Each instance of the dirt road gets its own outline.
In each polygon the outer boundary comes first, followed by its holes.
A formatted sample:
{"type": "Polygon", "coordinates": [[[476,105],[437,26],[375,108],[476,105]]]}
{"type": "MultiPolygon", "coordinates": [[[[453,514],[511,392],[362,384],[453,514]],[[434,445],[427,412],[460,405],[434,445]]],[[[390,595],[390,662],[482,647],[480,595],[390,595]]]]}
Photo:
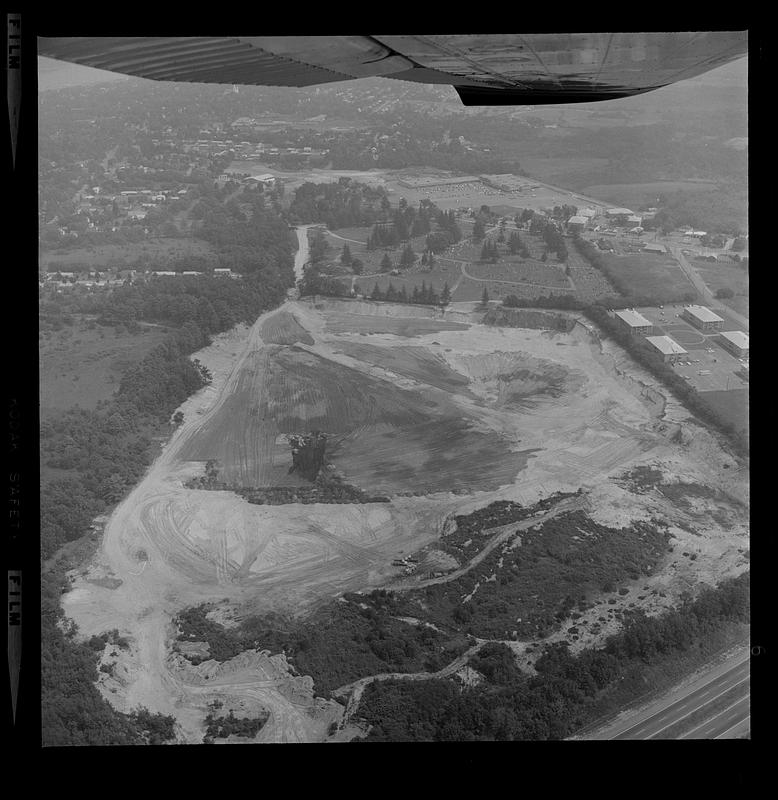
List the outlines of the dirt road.
{"type": "Polygon", "coordinates": [[[423,588],[452,581],[457,579],[479,564],[497,547],[506,541],[512,538],[520,531],[539,525],[560,514],[585,508],[588,504],[586,497],[565,498],[556,504],[552,509],[545,513],[517,523],[512,523],[493,530],[492,537],[486,546],[472,559],[462,567],[446,575],[414,582],[410,580],[391,585],[393,590],[398,591],[423,588]]]}
{"type": "Polygon", "coordinates": [[[361,698],[366,687],[374,681],[397,680],[410,680],[415,681],[449,677],[464,667],[472,656],[476,654],[488,641],[481,640],[471,647],[460,656],[437,672],[405,673],[384,673],[363,678],[333,690],[332,695],[339,697],[349,697],[341,725],[341,727],[346,725],[358,708],[361,698]]]}

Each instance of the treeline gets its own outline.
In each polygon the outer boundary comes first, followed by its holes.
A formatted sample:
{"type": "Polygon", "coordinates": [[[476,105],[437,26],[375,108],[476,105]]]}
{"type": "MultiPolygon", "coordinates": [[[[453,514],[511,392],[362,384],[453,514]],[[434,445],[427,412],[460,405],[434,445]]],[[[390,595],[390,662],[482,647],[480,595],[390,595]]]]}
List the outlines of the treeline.
{"type": "Polygon", "coordinates": [[[596,324],[611,338],[618,342],[640,364],[676,395],[698,417],[726,436],[730,445],[737,454],[747,456],[749,451],[748,436],[745,430],[739,428],[705,400],[703,396],[656,353],[647,346],[643,338],[630,335],[608,312],[607,308],[628,308],[623,299],[613,303],[617,298],[602,298],[594,303],[589,304],[569,295],[563,295],[526,299],[510,295],[504,299],[503,305],[509,308],[522,308],[531,307],[581,311],[588,319],[596,324]]]}
{"type": "Polygon", "coordinates": [[[462,235],[453,210],[443,211],[426,199],[421,200],[418,209],[408,204],[405,199],[401,198],[396,209],[391,214],[387,220],[375,225],[368,237],[366,246],[368,251],[383,248],[394,248],[410,239],[426,235],[424,252],[438,254],[460,240],[462,235]]]}
{"type": "Polygon", "coordinates": [[[77,315],[95,316],[98,324],[108,326],[125,326],[132,332],[140,332],[139,321],[150,322],[176,327],[192,322],[208,333],[227,329],[251,315],[256,307],[265,303],[278,304],[283,298],[290,283],[278,276],[268,278],[252,275],[237,279],[207,276],[162,277],[87,293],[50,294],[39,304],[39,320],[42,328],[51,327],[57,329],[74,321],[77,315]]]}
{"type": "Polygon", "coordinates": [[[569,736],[588,724],[645,693],[645,673],[651,667],[708,644],[724,626],[749,622],[749,573],[745,573],[714,588],[705,587],[696,600],[687,600],[681,607],[655,618],[635,613],[622,631],[608,638],[603,649],[586,649],[573,656],[564,642],[548,646],[535,664],[537,675],[521,673],[508,646],[501,644],[486,644],[469,663],[486,679],[480,685],[463,687],[452,681],[438,678],[424,681],[374,681],[365,690],[357,713],[371,728],[365,741],[429,741],[558,740],[569,736]]]}
{"type": "Polygon", "coordinates": [[[568,252],[566,244],[559,228],[555,222],[538,214],[534,214],[530,222],[530,233],[534,235],[538,235],[542,237],[549,251],[556,253],[557,259],[562,262],[566,261],[568,257],[568,252]]]}
{"type": "Polygon", "coordinates": [[[430,283],[429,287],[423,280],[421,287],[414,285],[413,291],[409,294],[404,284],[398,291],[390,281],[385,291],[381,290],[377,282],[369,296],[371,300],[401,303],[406,304],[434,305],[445,306],[451,302],[451,292],[447,282],[439,295],[430,283]]]}
{"type": "Polygon", "coordinates": [[[370,186],[341,177],[337,183],[318,183],[306,182],[297,188],[288,210],[289,219],[292,224],[313,223],[322,223],[332,230],[340,228],[356,226],[368,226],[378,221],[386,219],[390,204],[383,188],[370,186]]]}
{"type": "Polygon", "coordinates": [[[390,498],[383,495],[371,495],[335,476],[327,476],[319,475],[316,479],[314,485],[309,487],[285,487],[251,488],[239,490],[238,493],[245,497],[249,503],[263,505],[276,505],[292,503],[310,504],[314,503],[335,504],[350,504],[385,503],[390,502],[390,498]]]}
{"type": "MultiPolygon", "coordinates": [[[[658,210],[654,217],[644,220],[643,227],[649,230],[659,229],[664,233],[669,233],[674,230],[690,228],[729,235],[740,236],[747,227],[747,217],[748,199],[747,194],[741,186],[729,186],[727,191],[687,191],[681,190],[664,194],[660,197],[658,210]]],[[[745,168],[742,174],[746,174],[745,168]]]]}

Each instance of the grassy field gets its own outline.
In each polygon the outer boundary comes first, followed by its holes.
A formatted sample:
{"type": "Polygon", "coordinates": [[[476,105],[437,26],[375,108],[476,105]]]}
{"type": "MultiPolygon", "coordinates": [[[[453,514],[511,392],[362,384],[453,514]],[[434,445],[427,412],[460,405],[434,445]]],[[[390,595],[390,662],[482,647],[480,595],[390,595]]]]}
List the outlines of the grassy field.
{"type": "Polygon", "coordinates": [[[390,283],[398,290],[404,285],[407,292],[411,294],[415,286],[421,288],[423,282],[427,286],[431,285],[439,295],[446,283],[452,291],[456,282],[461,276],[461,270],[452,264],[438,262],[430,271],[418,267],[404,272],[400,275],[391,275],[385,274],[357,279],[357,284],[369,295],[376,283],[383,292],[390,283]]]}
{"type": "Polygon", "coordinates": [[[608,164],[608,159],[595,157],[562,157],[533,155],[533,156],[521,156],[521,165],[530,175],[544,182],[563,186],[572,185],[576,176],[585,173],[590,172],[608,164]]]}
{"type": "Polygon", "coordinates": [[[565,275],[562,267],[514,257],[512,258],[502,258],[495,264],[484,262],[472,264],[467,267],[467,273],[475,278],[486,281],[518,283],[563,289],[571,288],[570,283],[565,275]]]}
{"type": "Polygon", "coordinates": [[[109,399],[115,391],[122,374],[129,366],[141,360],[151,349],[165,338],[165,329],[160,327],[142,327],[142,333],[132,334],[125,332],[117,334],[113,328],[98,326],[90,329],[88,320],[73,326],[42,333],[39,341],[41,414],[43,418],[77,405],[86,409],[92,409],[102,400],[109,399]]]}
{"type": "Polygon", "coordinates": [[[160,238],[125,245],[107,244],[92,247],[50,251],[43,252],[40,257],[41,266],[45,269],[50,263],[84,266],[89,269],[99,269],[121,262],[133,267],[139,260],[141,265],[157,262],[161,260],[184,258],[193,256],[208,257],[215,254],[211,245],[205,241],[193,238],[160,238]]]}
{"type": "Polygon", "coordinates": [[[737,266],[724,263],[713,263],[695,259],[692,264],[704,282],[714,293],[719,289],[732,289],[735,293],[735,297],[719,301],[728,306],[738,313],[748,316],[748,306],[749,279],[748,271],[737,266]]]}
{"type": "Polygon", "coordinates": [[[602,254],[615,273],[620,276],[631,292],[638,295],[672,296],[690,292],[696,295],[696,291],[673,258],[654,255],[634,254],[617,256],[602,254]]]}
{"type": "MultiPolygon", "coordinates": [[[[330,232],[326,232],[326,238],[330,248],[325,258],[319,265],[320,270],[325,274],[336,275],[352,274],[350,269],[339,264],[344,245],[348,245],[352,256],[360,259],[363,263],[363,274],[368,275],[382,272],[381,262],[387,252],[394,266],[399,260],[404,246],[392,248],[380,248],[368,252],[366,245],[367,238],[372,229],[368,228],[347,228],[336,232],[337,236],[330,232]],[[356,241],[343,241],[351,238],[356,241]]],[[[424,250],[426,235],[410,239],[410,244],[419,259],[424,250]]]]}
{"type": "Polygon", "coordinates": [[[708,192],[718,190],[716,182],[680,181],[659,181],[644,183],[635,183],[596,185],[591,185],[582,189],[582,193],[587,194],[617,206],[622,206],[635,210],[640,206],[647,203],[654,206],[657,196],[665,193],[678,191],[697,192],[708,192]]]}

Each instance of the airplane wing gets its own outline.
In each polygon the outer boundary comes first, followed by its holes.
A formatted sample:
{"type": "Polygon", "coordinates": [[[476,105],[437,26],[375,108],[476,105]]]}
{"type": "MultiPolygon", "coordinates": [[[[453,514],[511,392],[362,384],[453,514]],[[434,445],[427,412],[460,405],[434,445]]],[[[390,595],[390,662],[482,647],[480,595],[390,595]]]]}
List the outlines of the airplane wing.
{"type": "Polygon", "coordinates": [[[464,105],[534,105],[609,100],[649,91],[702,73],[747,54],[747,31],[705,32],[554,33],[404,36],[144,37],[39,38],[39,55],[153,80],[299,87],[376,76],[417,82],[454,85],[464,105]]]}

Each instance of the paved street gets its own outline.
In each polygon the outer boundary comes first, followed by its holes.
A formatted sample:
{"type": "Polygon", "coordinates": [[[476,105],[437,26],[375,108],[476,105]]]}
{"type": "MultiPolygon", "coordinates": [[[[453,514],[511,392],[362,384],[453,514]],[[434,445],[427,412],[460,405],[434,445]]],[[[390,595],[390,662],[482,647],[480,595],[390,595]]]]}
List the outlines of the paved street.
{"type": "Polygon", "coordinates": [[[750,715],[750,663],[748,650],[741,651],[721,664],[714,665],[693,683],[671,693],[629,719],[618,721],[582,738],[589,739],[703,739],[726,738],[747,731],[750,715]]]}

